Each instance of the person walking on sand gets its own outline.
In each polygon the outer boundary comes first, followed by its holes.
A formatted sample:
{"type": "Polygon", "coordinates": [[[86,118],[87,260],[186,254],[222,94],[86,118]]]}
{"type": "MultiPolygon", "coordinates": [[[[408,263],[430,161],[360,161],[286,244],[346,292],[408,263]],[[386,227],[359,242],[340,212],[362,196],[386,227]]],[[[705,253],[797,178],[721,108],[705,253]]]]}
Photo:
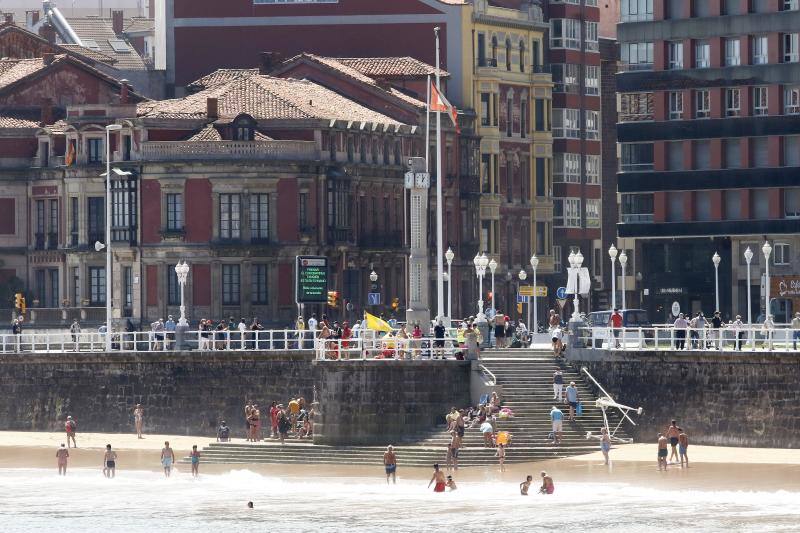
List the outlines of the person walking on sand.
{"type": "Polygon", "coordinates": [[[544,470],[540,473],[542,480],[542,484],[539,491],[540,494],[554,494],[554,485],[552,477],[548,475],[544,470]]]}
{"type": "Polygon", "coordinates": [[[197,449],[197,445],[192,445],[192,451],[190,455],[192,476],[195,478],[199,476],[199,470],[200,454],[197,449]]]}
{"type": "Polygon", "coordinates": [[[230,429],[227,425],[225,420],[222,420],[218,428],[217,433],[217,442],[230,442],[230,429]]]}
{"type": "Polygon", "coordinates": [[[579,400],[578,390],[577,389],[574,381],[571,381],[569,385],[566,389],[566,393],[567,401],[569,405],[569,421],[575,421],[575,415],[579,400]]]}
{"type": "Polygon", "coordinates": [[[445,481],[445,475],[439,468],[438,463],[433,465],[434,470],[433,475],[428,485],[428,489],[435,482],[434,488],[434,492],[440,493],[445,491],[446,482],[445,481]]]}
{"type": "Polygon", "coordinates": [[[450,456],[452,460],[453,469],[458,471],[458,460],[459,452],[462,442],[462,438],[457,430],[453,430],[451,433],[450,452],[450,456]]]}
{"type": "Polygon", "coordinates": [[[70,439],[72,439],[73,448],[77,448],[75,437],[77,426],[76,422],[73,420],[72,416],[67,416],[67,419],[65,423],[65,430],[67,438],[67,448],[71,447],[70,446],[70,439]]]}
{"type": "Polygon", "coordinates": [[[685,467],[689,468],[688,452],[688,448],[689,442],[688,436],[682,428],[678,428],[679,434],[678,441],[679,439],[679,451],[680,461],[681,467],[684,467],[684,461],[685,463],[685,467]]]}
{"type": "Polygon", "coordinates": [[[505,444],[499,442],[497,446],[496,456],[498,459],[501,473],[505,471],[505,467],[504,464],[506,455],[505,444]]]}
{"type": "Polygon", "coordinates": [[[560,369],[557,367],[553,374],[553,387],[554,395],[553,399],[557,401],[561,401],[563,393],[563,375],[560,369]]]}
{"type": "Polygon", "coordinates": [[[679,438],[680,431],[677,425],[675,420],[671,420],[671,425],[667,428],[666,432],[666,436],[668,439],[671,447],[671,451],[669,459],[670,462],[677,462],[679,458],[677,447],[679,442],[679,438]]]}
{"type": "Polygon", "coordinates": [[[279,434],[280,442],[283,446],[285,440],[288,435],[291,425],[291,423],[284,409],[283,410],[283,405],[278,405],[280,411],[278,417],[278,430],[279,434]]]}
{"type": "Polygon", "coordinates": [[[165,445],[161,452],[161,463],[164,469],[165,476],[169,478],[171,474],[172,466],[175,460],[174,450],[169,446],[169,441],[165,441],[165,445]]]}
{"type": "Polygon", "coordinates": [[[389,484],[389,480],[391,476],[391,478],[393,483],[396,484],[396,479],[397,459],[396,454],[392,445],[388,445],[386,451],[384,454],[383,458],[385,469],[387,485],[389,484]]]}
{"type": "Polygon", "coordinates": [[[141,404],[136,404],[135,408],[133,412],[135,423],[135,427],[138,439],[143,439],[142,433],[143,431],[143,422],[144,410],[141,404]]]}
{"type": "Polygon", "coordinates": [[[520,491],[521,495],[527,496],[528,494],[529,489],[533,479],[531,475],[527,475],[525,482],[520,483],[520,491]]]}
{"type": "Polygon", "coordinates": [[[551,406],[550,417],[552,422],[553,444],[555,445],[559,445],[561,441],[561,437],[563,430],[563,415],[562,411],[555,406],[551,406]]]}
{"type": "Polygon", "coordinates": [[[66,475],[68,458],[69,458],[69,452],[64,443],[62,443],[60,448],[58,449],[56,453],[59,475],[66,475]]]}
{"type": "Polygon", "coordinates": [[[660,472],[663,469],[665,472],[667,468],[667,453],[668,455],[667,444],[668,442],[666,437],[662,434],[658,432],[658,467],[660,472]]]}
{"type": "Polygon", "coordinates": [[[115,478],[115,469],[117,456],[116,452],[112,451],[110,444],[107,444],[106,449],[103,460],[103,472],[106,478],[115,478]]]}
{"type": "Polygon", "coordinates": [[[601,450],[603,454],[605,461],[605,465],[609,465],[609,452],[611,448],[611,443],[608,431],[605,427],[601,428],[600,442],[601,450]]]}

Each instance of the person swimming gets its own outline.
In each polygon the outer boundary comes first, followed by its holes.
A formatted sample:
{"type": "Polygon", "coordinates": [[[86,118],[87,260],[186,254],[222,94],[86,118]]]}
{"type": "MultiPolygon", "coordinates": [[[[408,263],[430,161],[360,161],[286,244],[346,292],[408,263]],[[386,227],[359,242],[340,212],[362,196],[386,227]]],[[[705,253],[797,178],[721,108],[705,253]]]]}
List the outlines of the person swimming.
{"type": "Polygon", "coordinates": [[[254,505],[252,501],[248,501],[247,503],[247,507],[250,509],[253,509],[254,507],[254,505]]]}
{"type": "Polygon", "coordinates": [[[542,485],[539,491],[540,494],[553,494],[554,490],[554,486],[552,477],[548,475],[545,471],[542,471],[541,474],[542,481],[542,485]]]}
{"type": "Polygon", "coordinates": [[[448,475],[447,478],[446,487],[450,489],[450,491],[458,490],[456,484],[453,479],[452,476],[448,475]]]}
{"type": "Polygon", "coordinates": [[[530,474],[526,477],[526,481],[520,483],[520,491],[521,495],[525,495],[526,496],[528,495],[528,491],[532,482],[533,478],[530,474]]]}

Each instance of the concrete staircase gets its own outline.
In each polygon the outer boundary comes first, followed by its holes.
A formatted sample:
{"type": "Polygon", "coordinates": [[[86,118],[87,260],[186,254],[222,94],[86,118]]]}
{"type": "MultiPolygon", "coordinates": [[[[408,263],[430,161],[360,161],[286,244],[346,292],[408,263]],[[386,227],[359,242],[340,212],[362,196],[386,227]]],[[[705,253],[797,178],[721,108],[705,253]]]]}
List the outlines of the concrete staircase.
{"type": "MultiPolygon", "coordinates": [[[[514,418],[497,420],[497,431],[508,431],[513,437],[506,455],[506,463],[530,462],[587,453],[599,450],[598,440],[586,440],[586,431],[598,432],[602,425],[602,413],[594,404],[595,397],[587,384],[579,373],[553,360],[551,353],[541,350],[487,350],[482,353],[482,363],[496,378],[497,384],[502,386],[502,405],[511,409],[515,414],[514,418]],[[563,439],[561,446],[551,446],[548,436],[551,430],[549,411],[553,404],[552,375],[557,366],[561,368],[566,382],[575,381],[583,406],[583,415],[574,422],[565,421],[563,439]]],[[[273,441],[258,444],[242,443],[212,443],[202,451],[202,461],[206,463],[255,463],[382,464],[383,446],[357,446],[341,447],[319,446],[290,439],[283,446],[273,441]]],[[[400,466],[414,466],[427,467],[436,462],[444,464],[450,435],[443,429],[418,437],[407,443],[394,443],[400,466]]],[[[484,448],[482,435],[477,427],[466,429],[458,465],[465,467],[497,464],[494,449],[484,448]]],[[[561,409],[567,414],[568,409],[562,404],[561,409]]]]}

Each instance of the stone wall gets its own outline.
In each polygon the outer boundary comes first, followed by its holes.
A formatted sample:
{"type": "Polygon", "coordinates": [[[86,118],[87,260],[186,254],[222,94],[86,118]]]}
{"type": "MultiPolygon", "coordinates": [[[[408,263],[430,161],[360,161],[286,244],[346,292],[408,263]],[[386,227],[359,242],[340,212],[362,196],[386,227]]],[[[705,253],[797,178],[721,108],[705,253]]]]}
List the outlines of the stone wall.
{"type": "Polygon", "coordinates": [[[388,443],[432,429],[453,404],[462,407],[470,404],[470,363],[454,361],[389,361],[315,362],[310,355],[283,355],[225,351],[226,352],[75,354],[0,354],[0,430],[62,431],[66,415],[73,415],[81,432],[133,432],[132,410],[138,402],[145,407],[145,431],[151,433],[198,435],[213,435],[220,420],[225,418],[237,437],[244,437],[243,407],[246,400],[256,401],[264,409],[273,400],[286,403],[289,398],[300,396],[320,403],[321,415],[318,419],[316,442],[334,444],[388,443]]]}
{"type": "Polygon", "coordinates": [[[453,361],[414,361],[370,360],[354,362],[321,362],[316,366],[321,385],[318,396],[324,412],[314,440],[318,444],[340,445],[345,444],[365,444],[384,445],[403,441],[444,422],[444,416],[452,406],[464,407],[470,405],[470,363],[453,361]]]}
{"type": "Polygon", "coordinates": [[[618,352],[612,353],[577,349],[570,352],[570,362],[577,368],[585,366],[604,388],[621,403],[634,407],[643,406],[644,414],[637,419],[638,427],[625,426],[639,442],[654,442],[657,432],[664,430],[673,418],[687,431],[693,443],[715,445],[800,448],[800,354],[691,352],[672,353],[658,352],[618,352]]]}

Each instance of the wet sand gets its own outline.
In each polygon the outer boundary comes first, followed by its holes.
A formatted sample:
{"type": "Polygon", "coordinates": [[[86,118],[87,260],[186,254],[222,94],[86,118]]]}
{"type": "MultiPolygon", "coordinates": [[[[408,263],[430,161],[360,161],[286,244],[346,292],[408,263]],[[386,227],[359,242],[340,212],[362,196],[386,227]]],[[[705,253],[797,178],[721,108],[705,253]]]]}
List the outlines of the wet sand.
{"type": "MultiPolygon", "coordinates": [[[[533,475],[536,481],[539,471],[546,470],[558,482],[628,483],[634,485],[679,490],[701,490],[800,491],[800,450],[689,446],[690,469],[671,464],[667,472],[658,472],[655,460],[655,444],[634,444],[614,448],[611,453],[612,465],[606,468],[600,452],[570,458],[523,464],[509,464],[503,474],[497,467],[478,467],[459,470],[453,477],[464,482],[522,481],[526,475],[533,475]]],[[[77,438],[79,449],[70,449],[70,468],[97,469],[99,475],[105,445],[110,443],[118,454],[118,476],[126,470],[160,470],[159,456],[165,440],[169,440],[178,459],[187,456],[194,443],[201,449],[214,440],[208,437],[148,435],[140,441],[135,435],[119,434],[79,434],[77,438]]],[[[13,432],[0,432],[0,468],[56,468],[55,451],[65,439],[63,433],[13,432]]],[[[201,459],[201,474],[218,474],[238,470],[246,470],[269,476],[296,478],[371,478],[379,482],[385,479],[381,466],[341,465],[279,465],[263,464],[219,465],[203,464],[201,459]]],[[[419,468],[402,468],[402,451],[398,456],[398,480],[425,485],[430,478],[431,470],[419,468]]],[[[178,473],[189,473],[189,465],[176,465],[178,473]]]]}

